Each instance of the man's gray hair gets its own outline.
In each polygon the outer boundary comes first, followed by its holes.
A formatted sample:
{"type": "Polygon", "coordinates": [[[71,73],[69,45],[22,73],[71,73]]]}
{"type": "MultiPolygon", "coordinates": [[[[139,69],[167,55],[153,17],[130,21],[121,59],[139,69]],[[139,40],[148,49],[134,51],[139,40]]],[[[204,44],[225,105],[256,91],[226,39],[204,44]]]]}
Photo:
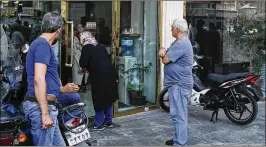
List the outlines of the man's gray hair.
{"type": "Polygon", "coordinates": [[[58,29],[63,26],[63,19],[57,11],[52,11],[54,12],[47,12],[43,17],[41,31],[42,29],[42,33],[53,33],[58,29]]]}
{"type": "Polygon", "coordinates": [[[186,20],[182,18],[180,19],[175,19],[173,22],[173,27],[179,29],[182,33],[186,33],[188,29],[188,25],[186,20]]]}

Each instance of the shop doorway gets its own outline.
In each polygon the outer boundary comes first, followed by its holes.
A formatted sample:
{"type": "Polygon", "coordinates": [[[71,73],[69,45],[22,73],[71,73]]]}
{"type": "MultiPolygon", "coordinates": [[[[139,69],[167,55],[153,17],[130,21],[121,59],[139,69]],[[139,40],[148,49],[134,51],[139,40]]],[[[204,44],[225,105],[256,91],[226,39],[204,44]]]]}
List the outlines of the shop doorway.
{"type": "Polygon", "coordinates": [[[69,2],[67,8],[67,18],[65,28],[65,39],[62,43],[60,56],[61,66],[60,70],[61,72],[61,79],[64,84],[72,82],[80,86],[80,90],[79,92],[81,101],[86,103],[85,112],[91,117],[95,114],[92,101],[90,81],[89,80],[89,73],[82,73],[79,64],[79,59],[82,48],[80,44],[79,38],[80,26],[85,27],[89,24],[93,24],[92,29],[96,34],[96,38],[98,42],[106,47],[108,52],[111,58],[111,51],[110,53],[111,48],[112,22],[112,2],[101,2],[96,1],[94,2],[88,1],[84,2],[69,2]]]}
{"type": "Polygon", "coordinates": [[[61,52],[62,69],[61,76],[64,82],[74,82],[76,77],[80,78],[78,85],[86,86],[85,90],[80,92],[81,100],[86,103],[86,111],[89,116],[94,116],[94,111],[90,87],[90,83],[87,79],[87,76],[79,75],[77,71],[79,58],[75,58],[76,46],[75,40],[78,40],[75,35],[80,24],[87,25],[93,28],[96,33],[96,38],[100,44],[105,46],[112,62],[117,70],[117,75],[119,98],[114,104],[114,117],[141,112],[143,112],[145,107],[156,108],[156,97],[157,57],[157,12],[157,2],[125,1],[122,2],[116,1],[111,2],[93,1],[88,2],[68,2],[67,11],[67,24],[65,30],[68,37],[63,44],[66,46],[61,48],[61,52]],[[81,18],[87,23],[81,22],[81,18]]]}

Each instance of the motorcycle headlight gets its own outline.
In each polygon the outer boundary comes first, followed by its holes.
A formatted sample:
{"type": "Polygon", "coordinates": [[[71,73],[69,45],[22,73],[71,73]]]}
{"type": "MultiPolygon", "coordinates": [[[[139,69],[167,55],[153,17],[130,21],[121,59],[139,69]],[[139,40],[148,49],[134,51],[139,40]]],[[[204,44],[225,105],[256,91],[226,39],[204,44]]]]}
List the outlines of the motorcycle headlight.
{"type": "Polygon", "coordinates": [[[27,138],[27,135],[23,133],[19,133],[17,137],[17,141],[18,139],[19,143],[23,143],[26,142],[27,138]]]}

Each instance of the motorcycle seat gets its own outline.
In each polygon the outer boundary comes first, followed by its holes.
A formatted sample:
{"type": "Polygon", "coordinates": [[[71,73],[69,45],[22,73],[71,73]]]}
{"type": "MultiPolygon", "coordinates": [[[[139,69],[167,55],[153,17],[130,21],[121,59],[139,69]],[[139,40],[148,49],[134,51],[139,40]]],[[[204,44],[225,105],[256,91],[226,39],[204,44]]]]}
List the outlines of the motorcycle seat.
{"type": "Polygon", "coordinates": [[[243,78],[248,77],[246,76],[250,73],[246,72],[241,72],[243,73],[233,73],[225,75],[213,74],[213,73],[208,75],[207,78],[208,80],[221,84],[227,81],[233,80],[239,78],[243,78]]]}

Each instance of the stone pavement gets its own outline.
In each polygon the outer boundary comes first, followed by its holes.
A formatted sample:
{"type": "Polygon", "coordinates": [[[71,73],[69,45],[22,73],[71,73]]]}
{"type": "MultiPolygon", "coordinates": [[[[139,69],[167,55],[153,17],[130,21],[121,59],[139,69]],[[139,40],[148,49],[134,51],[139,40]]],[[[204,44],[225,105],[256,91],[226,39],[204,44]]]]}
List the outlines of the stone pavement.
{"type": "MultiPolygon", "coordinates": [[[[265,102],[259,102],[259,111],[258,116],[255,121],[251,124],[243,126],[234,124],[227,119],[223,111],[220,111],[219,116],[219,121],[215,124],[210,122],[211,114],[213,112],[207,111],[203,111],[201,107],[189,107],[189,139],[188,146],[201,145],[205,146],[218,145],[239,146],[244,145],[259,146],[265,146],[265,102]]],[[[94,146],[159,146],[164,145],[165,141],[172,138],[174,134],[173,127],[169,114],[161,110],[153,110],[155,111],[150,111],[133,115],[116,118],[112,121],[118,125],[114,128],[96,132],[90,132],[93,140],[92,144],[94,146]]]]}

